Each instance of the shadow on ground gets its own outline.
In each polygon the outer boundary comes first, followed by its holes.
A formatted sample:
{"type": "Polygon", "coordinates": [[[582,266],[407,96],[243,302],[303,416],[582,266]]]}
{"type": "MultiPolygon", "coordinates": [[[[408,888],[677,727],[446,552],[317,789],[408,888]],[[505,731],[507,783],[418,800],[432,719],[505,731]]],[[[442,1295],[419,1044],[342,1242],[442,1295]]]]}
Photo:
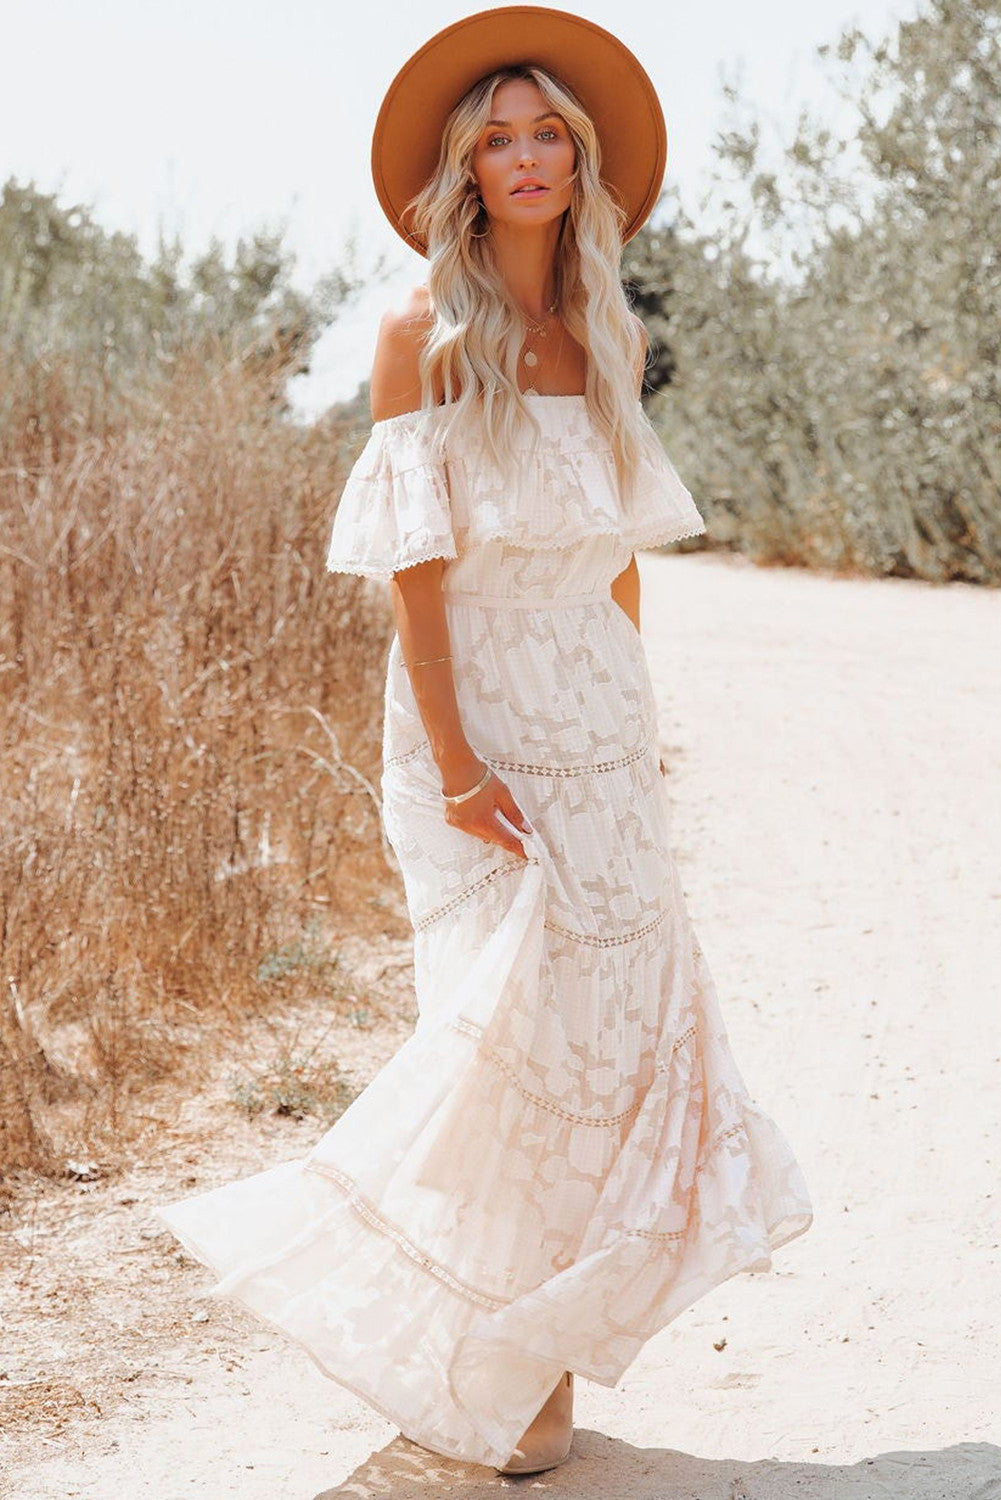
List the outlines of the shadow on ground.
{"type": "Polygon", "coordinates": [[[676,1450],[636,1447],[588,1429],[576,1429],[571,1459],[555,1470],[533,1476],[500,1476],[492,1469],[441,1458],[400,1437],[370,1457],[340,1485],[315,1495],[315,1500],[392,1496],[394,1500],[413,1500],[440,1491],[460,1500],[486,1491],[529,1488],[535,1493],[562,1494],[580,1500],[1001,1500],[1001,1448],[984,1442],[963,1442],[936,1451],[902,1450],[883,1453],[850,1465],[784,1461],[705,1460],[676,1450]]]}

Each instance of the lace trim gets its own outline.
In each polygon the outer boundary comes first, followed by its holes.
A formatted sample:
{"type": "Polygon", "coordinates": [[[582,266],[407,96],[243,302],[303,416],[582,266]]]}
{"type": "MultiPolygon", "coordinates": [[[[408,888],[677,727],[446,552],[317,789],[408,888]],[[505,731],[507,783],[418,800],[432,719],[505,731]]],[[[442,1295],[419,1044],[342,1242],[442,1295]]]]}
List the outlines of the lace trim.
{"type": "Polygon", "coordinates": [[[396,572],[439,558],[453,560],[457,557],[454,541],[439,543],[411,558],[402,559],[391,568],[383,568],[371,563],[346,559],[335,559],[332,554],[328,555],[325,567],[327,571],[375,578],[387,582],[391,582],[396,572]]]}
{"type": "MultiPolygon", "coordinates": [[[[540,863],[537,859],[527,855],[526,859],[515,857],[491,869],[443,903],[412,922],[415,934],[428,929],[498,877],[524,867],[526,863],[540,863]]],[[[567,929],[552,921],[546,920],[543,928],[564,938],[590,946],[604,948],[623,945],[640,939],[652,931],[665,920],[666,914],[663,910],[642,926],[626,933],[603,936],[567,929]]]]}
{"type": "Polygon", "coordinates": [[[360,1191],[352,1180],[333,1166],[317,1161],[307,1161],[306,1167],[333,1181],[345,1194],[351,1207],[360,1218],[378,1232],[391,1240],[412,1260],[424,1270],[447,1285],[458,1294],[471,1301],[490,1310],[497,1310],[509,1304],[510,1299],[499,1298],[470,1286],[422,1251],[399,1229],[388,1221],[360,1191]]]}
{"type": "Polygon", "coordinates": [[[480,759],[488,764],[519,773],[559,777],[565,777],[595,773],[604,773],[633,763],[649,753],[652,747],[652,740],[631,752],[613,759],[574,766],[554,766],[543,763],[529,763],[509,760],[484,754],[477,752],[480,759]]]}
{"type": "Polygon", "coordinates": [[[655,1061],[655,1068],[659,1071],[665,1071],[669,1068],[674,1052],[697,1034],[697,1023],[693,1022],[676,1038],[666,1056],[655,1061]]]}
{"type": "Polygon", "coordinates": [[[660,912],[643,926],[625,934],[602,936],[567,929],[548,921],[544,924],[547,929],[572,940],[594,947],[613,947],[637,940],[653,930],[665,920],[665,912],[660,912]]]}
{"type": "MultiPolygon", "coordinates": [[[[661,525],[646,528],[625,526],[601,527],[585,524],[544,537],[532,538],[532,548],[541,551],[562,550],[592,536],[605,535],[617,538],[623,546],[634,550],[667,544],[708,533],[705,523],[665,528],[661,525]]],[[[454,537],[451,543],[443,543],[410,559],[402,559],[392,567],[381,567],[373,563],[327,557],[325,571],[370,577],[389,582],[397,572],[437,558],[456,561],[462,554],[454,537]]],[[[517,544],[522,540],[522,532],[514,525],[476,534],[475,545],[498,541],[511,541],[517,544]]],[[[458,535],[464,534],[456,527],[458,535]]]]}
{"type": "MultiPolygon", "coordinates": [[[[477,751],[478,758],[490,766],[520,773],[554,777],[568,777],[594,773],[599,774],[615,770],[636,762],[652,751],[654,743],[652,739],[636,749],[614,759],[567,766],[521,762],[493,756],[477,751]]],[[[429,741],[425,738],[409,750],[384,760],[383,769],[408,761],[429,747],[429,741]]]]}
{"type": "MultiPolygon", "coordinates": [[[[636,1113],[644,1102],[645,1094],[624,1110],[610,1116],[594,1117],[567,1110],[544,1095],[533,1092],[523,1085],[511,1065],[494,1049],[482,1042],[483,1028],[461,1016],[449,1023],[452,1029],[481,1043],[480,1051],[485,1058],[506,1074],[519,1094],[529,1103],[573,1124],[588,1126],[609,1127],[621,1123],[636,1113]]],[[[669,1070],[675,1053],[697,1035],[697,1027],[694,1022],[675,1038],[667,1053],[656,1058],[654,1064],[655,1072],[665,1072],[669,1070]]]]}
{"type": "Polygon", "coordinates": [[[493,1049],[484,1046],[481,1050],[487,1061],[503,1072],[520,1096],[529,1104],[574,1125],[592,1127],[614,1127],[635,1115],[643,1105],[643,1097],[638,1098],[630,1106],[614,1115],[595,1118],[564,1109],[546,1096],[531,1091],[522,1084],[512,1066],[493,1049]]]}
{"type": "MultiPolygon", "coordinates": [[[[515,856],[490,870],[441,905],[413,923],[415,932],[424,930],[439,920],[479,890],[500,876],[523,866],[527,862],[515,856]]],[[[531,860],[533,864],[539,860],[531,860]]]]}
{"type": "Polygon", "coordinates": [[[664,531],[658,527],[638,528],[626,535],[632,546],[640,548],[664,544],[706,534],[708,530],[706,523],[702,522],[688,526],[683,529],[672,527],[664,531]]]}
{"type": "Polygon", "coordinates": [[[393,766],[404,764],[413,759],[429,747],[429,741],[425,739],[420,741],[410,749],[391,757],[386,758],[383,763],[383,771],[387,770],[393,766]]]}
{"type": "MultiPolygon", "coordinates": [[[[691,1233],[693,1226],[699,1226],[700,1218],[696,1205],[689,1224],[684,1230],[662,1231],[639,1227],[619,1226],[615,1232],[625,1237],[635,1237],[655,1241],[674,1241],[686,1238],[691,1233]]],[[[708,1162],[726,1140],[736,1137],[742,1137],[747,1141],[747,1128],[742,1119],[721,1128],[709,1141],[705,1148],[697,1154],[695,1170],[699,1172],[703,1170],[708,1162]]]]}
{"type": "MultiPolygon", "coordinates": [[[[494,1311],[510,1306],[517,1298],[498,1297],[470,1286],[437,1261],[420,1250],[404,1233],[378,1212],[348,1176],[329,1164],[307,1160],[304,1167],[330,1180],[344,1192],[350,1205],[364,1222],[376,1232],[391,1240],[422,1269],[465,1299],[494,1311]]],[[[685,1237],[698,1219],[693,1215],[693,1220],[685,1230],[659,1231],[638,1227],[617,1227],[602,1249],[609,1249],[615,1238],[639,1238],[654,1241],[671,1241],[685,1237]]],[[[740,1120],[719,1131],[702,1153],[697,1156],[695,1171],[702,1171],[720,1144],[732,1136],[746,1134],[746,1125],[740,1120]]]]}

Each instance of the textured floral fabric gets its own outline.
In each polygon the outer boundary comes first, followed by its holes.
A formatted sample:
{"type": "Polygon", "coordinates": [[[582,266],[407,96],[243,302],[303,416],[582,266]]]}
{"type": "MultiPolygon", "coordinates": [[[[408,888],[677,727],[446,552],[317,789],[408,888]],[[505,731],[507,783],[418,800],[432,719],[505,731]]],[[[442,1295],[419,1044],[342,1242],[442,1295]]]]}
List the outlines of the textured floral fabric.
{"type": "Polygon", "coordinates": [[[418,1021],[412,1036],[307,1156],[160,1208],[160,1217],[217,1278],[204,1296],[231,1297],[300,1344],[327,1374],[360,1395],[412,1439],[443,1454],[501,1466],[564,1369],[614,1386],[647,1339],[720,1282],[742,1271],[769,1269],[773,1251],[810,1227],[813,1212],[803,1175],[781,1130],[751,1099],[735,1063],[708,964],[692,929],[670,847],[669,798],[659,768],[654,695],[641,638],[609,590],[636,546],[703,531],[701,516],[665,456],[624,509],[582,397],[534,397],[545,440],[513,493],[459,455],[432,457],[429,412],[378,422],[341,495],[327,566],[381,578],[424,557],[441,556],[457,696],[469,741],[507,783],[534,830],[522,837],[527,862],[445,823],[439,779],[395,636],[386,677],[382,788],[385,830],[399,861],[413,928],[418,1021]]]}
{"type": "Polygon", "coordinates": [[[584,396],[529,396],[525,397],[542,430],[539,443],[527,429],[517,440],[513,457],[517,474],[513,482],[494,471],[479,445],[449,440],[442,458],[436,452],[444,408],[418,411],[375,423],[342,491],[329,544],[327,569],[389,579],[394,571],[435,557],[454,558],[489,540],[512,539],[527,548],[566,546],[596,534],[616,536],[631,550],[704,532],[704,522],[662,447],[654,440],[626,503],[621,502],[611,450],[591,419],[584,396]]]}

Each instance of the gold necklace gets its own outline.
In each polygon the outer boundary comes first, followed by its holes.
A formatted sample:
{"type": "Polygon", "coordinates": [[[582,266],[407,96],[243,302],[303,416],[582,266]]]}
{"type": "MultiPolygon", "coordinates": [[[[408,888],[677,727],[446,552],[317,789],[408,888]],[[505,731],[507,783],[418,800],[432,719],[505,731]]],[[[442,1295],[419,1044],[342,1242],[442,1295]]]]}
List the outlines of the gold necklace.
{"type": "MultiPolygon", "coordinates": [[[[559,358],[562,351],[565,330],[561,321],[560,330],[560,337],[554,362],[558,368],[559,358]]],[[[539,395],[533,386],[528,386],[522,394],[539,395]]]]}
{"type": "MultiPolygon", "coordinates": [[[[528,327],[525,341],[527,346],[528,339],[532,337],[546,338],[548,334],[547,322],[549,317],[555,312],[558,298],[547,309],[546,316],[541,323],[537,323],[522,314],[528,327]]],[[[538,356],[534,350],[525,347],[522,358],[527,366],[534,367],[539,363],[538,356]]]]}

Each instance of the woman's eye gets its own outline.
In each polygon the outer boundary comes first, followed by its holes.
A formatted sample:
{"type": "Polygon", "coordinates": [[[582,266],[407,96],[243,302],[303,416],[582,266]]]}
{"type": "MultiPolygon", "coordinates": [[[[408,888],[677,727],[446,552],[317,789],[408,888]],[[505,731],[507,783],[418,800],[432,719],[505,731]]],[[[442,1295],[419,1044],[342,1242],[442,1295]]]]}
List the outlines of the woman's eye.
{"type": "MultiPolygon", "coordinates": [[[[492,146],[495,141],[509,139],[503,135],[495,135],[488,138],[486,143],[488,147],[492,146]]],[[[552,127],[544,127],[538,134],[542,135],[547,133],[558,138],[558,132],[552,127]]]]}

